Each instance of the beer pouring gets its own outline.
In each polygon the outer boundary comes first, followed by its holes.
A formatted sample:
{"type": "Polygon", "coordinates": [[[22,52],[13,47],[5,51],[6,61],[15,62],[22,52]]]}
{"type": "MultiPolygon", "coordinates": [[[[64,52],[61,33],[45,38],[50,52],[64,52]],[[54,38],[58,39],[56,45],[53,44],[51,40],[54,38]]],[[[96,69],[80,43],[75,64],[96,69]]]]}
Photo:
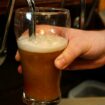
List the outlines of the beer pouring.
{"type": "MultiPolygon", "coordinates": [[[[8,17],[6,25],[5,30],[3,37],[2,44],[1,42],[0,55],[0,65],[2,65],[6,58],[7,54],[6,44],[7,36],[8,32],[11,19],[12,15],[15,2],[15,0],[9,0],[8,13],[8,17]]],[[[30,12],[31,11],[32,12],[31,17],[31,19],[34,21],[31,21],[29,29],[29,35],[31,38],[29,39],[34,38],[32,36],[36,37],[35,36],[36,27],[35,29],[36,25],[36,19],[35,15],[32,14],[35,13],[35,4],[34,0],[26,0],[28,4],[30,12]]],[[[80,19],[79,23],[76,21],[75,20],[74,24],[80,24],[80,28],[83,29],[84,28],[85,16],[85,0],[80,0],[81,8],[80,19]]]]}
{"type": "Polygon", "coordinates": [[[23,73],[23,102],[27,104],[28,105],[55,105],[59,104],[61,98],[60,87],[60,80],[61,74],[59,69],[58,71],[54,64],[54,60],[66,47],[68,43],[68,39],[62,34],[56,31],[57,30],[53,27],[51,26],[70,27],[70,17],[69,10],[62,8],[41,7],[36,7],[36,15],[34,11],[34,15],[36,16],[36,25],[37,25],[35,38],[29,39],[31,38],[29,30],[31,18],[33,13],[31,11],[30,13],[30,8],[21,8],[16,10],[15,14],[15,18],[14,25],[17,44],[19,53],[21,57],[21,61],[23,73]]]}
{"type": "MultiPolygon", "coordinates": [[[[9,3],[7,11],[8,9],[7,13],[8,13],[7,17],[8,16],[6,24],[4,33],[3,38],[1,45],[0,52],[0,66],[3,64],[6,58],[7,54],[6,44],[7,38],[8,33],[11,20],[13,12],[15,1],[16,0],[9,0],[9,3]]],[[[31,37],[34,33],[34,37],[35,36],[34,32],[35,34],[35,20],[34,22],[35,18],[33,14],[32,16],[33,22],[32,20],[29,28],[29,34],[31,37]]],[[[34,0],[27,0],[30,11],[34,14],[33,12],[35,12],[35,4],[34,0]]]]}

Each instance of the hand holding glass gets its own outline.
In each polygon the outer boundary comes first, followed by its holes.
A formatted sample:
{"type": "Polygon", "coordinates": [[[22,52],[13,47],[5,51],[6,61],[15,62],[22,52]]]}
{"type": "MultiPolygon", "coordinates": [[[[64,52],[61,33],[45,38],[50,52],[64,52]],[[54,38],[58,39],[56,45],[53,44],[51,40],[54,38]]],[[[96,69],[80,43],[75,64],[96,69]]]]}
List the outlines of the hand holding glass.
{"type": "Polygon", "coordinates": [[[23,8],[19,9],[16,11],[15,20],[15,30],[17,42],[18,47],[21,58],[21,62],[23,70],[24,82],[24,89],[23,98],[25,103],[29,105],[35,105],[37,102],[37,105],[55,105],[59,103],[61,95],[60,88],[60,80],[61,74],[59,70],[54,66],[54,61],[57,56],[62,52],[67,45],[68,41],[66,38],[55,30],[56,27],[52,27],[55,26],[70,27],[70,17],[69,10],[65,9],[49,8],[42,7],[38,7],[37,9],[36,7],[36,13],[34,13],[34,14],[27,9],[28,8],[23,8]],[[35,15],[36,27],[36,33],[29,36],[30,29],[32,21],[32,15],[35,15]]]}

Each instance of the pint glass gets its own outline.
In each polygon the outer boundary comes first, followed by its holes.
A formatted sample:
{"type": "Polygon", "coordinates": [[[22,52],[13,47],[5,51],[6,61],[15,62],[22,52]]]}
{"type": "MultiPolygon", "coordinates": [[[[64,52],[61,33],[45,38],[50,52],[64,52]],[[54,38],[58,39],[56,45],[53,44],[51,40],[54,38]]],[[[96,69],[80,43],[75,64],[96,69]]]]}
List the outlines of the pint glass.
{"type": "Polygon", "coordinates": [[[22,68],[23,72],[24,82],[23,91],[23,101],[28,105],[57,105],[60,101],[61,96],[60,87],[60,79],[61,75],[60,70],[57,69],[54,65],[54,61],[57,56],[66,48],[68,41],[65,37],[64,34],[58,32],[57,30],[57,26],[64,27],[70,27],[70,17],[69,10],[65,9],[50,8],[42,7],[36,7],[36,12],[34,13],[30,12],[27,8],[21,8],[17,10],[16,9],[15,18],[15,31],[17,43],[21,59],[22,68]],[[30,26],[31,28],[30,23],[32,23],[32,16],[35,15],[34,17],[35,21],[35,33],[32,33],[34,34],[30,36],[29,34],[30,26]]]}

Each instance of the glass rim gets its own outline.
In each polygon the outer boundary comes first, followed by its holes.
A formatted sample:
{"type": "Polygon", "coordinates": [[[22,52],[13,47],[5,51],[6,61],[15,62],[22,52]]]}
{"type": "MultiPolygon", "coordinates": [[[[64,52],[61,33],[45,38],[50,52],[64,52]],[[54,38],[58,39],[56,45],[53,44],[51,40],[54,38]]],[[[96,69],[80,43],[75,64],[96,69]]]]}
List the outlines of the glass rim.
{"type": "MultiPolygon", "coordinates": [[[[56,12],[65,13],[70,13],[70,11],[68,9],[62,8],[48,7],[35,7],[36,9],[35,10],[38,10],[39,9],[38,13],[39,12],[41,11],[39,10],[43,10],[40,12],[50,12],[48,13],[52,12],[56,12]],[[48,10],[50,11],[45,11],[48,10]]],[[[32,13],[29,9],[28,7],[23,7],[16,9],[15,13],[25,14],[26,13],[32,13]]],[[[37,11],[36,11],[36,12],[37,12],[37,11]]]]}

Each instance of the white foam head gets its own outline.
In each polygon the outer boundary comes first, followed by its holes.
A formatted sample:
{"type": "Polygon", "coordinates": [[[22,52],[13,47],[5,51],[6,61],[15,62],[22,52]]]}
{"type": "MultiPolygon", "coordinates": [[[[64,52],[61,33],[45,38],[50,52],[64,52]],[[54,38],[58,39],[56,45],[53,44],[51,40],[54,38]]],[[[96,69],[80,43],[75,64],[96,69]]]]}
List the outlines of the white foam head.
{"type": "Polygon", "coordinates": [[[17,40],[18,46],[21,50],[29,51],[30,52],[45,53],[58,51],[62,50],[66,47],[68,42],[67,39],[64,38],[60,36],[56,35],[36,35],[36,37],[30,40],[28,36],[29,35],[23,35],[17,40]]]}

